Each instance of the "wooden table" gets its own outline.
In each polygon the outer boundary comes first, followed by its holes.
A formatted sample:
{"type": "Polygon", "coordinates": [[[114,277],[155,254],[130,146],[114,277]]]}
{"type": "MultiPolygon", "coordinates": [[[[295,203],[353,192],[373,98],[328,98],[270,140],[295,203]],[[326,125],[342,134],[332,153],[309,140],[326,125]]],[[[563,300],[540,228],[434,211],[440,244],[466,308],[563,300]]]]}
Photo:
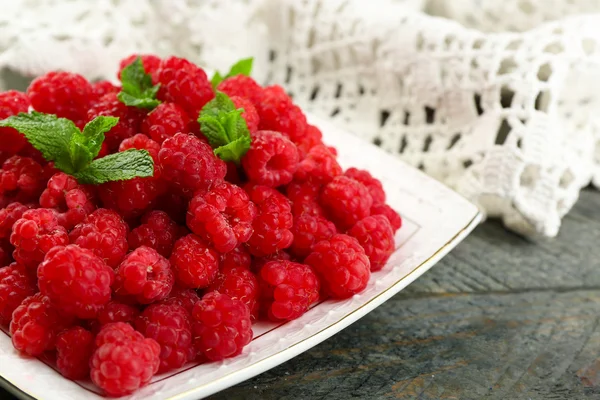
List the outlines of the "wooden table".
{"type": "Polygon", "coordinates": [[[600,192],[584,191],[576,206],[566,218],[558,239],[534,242],[507,232],[497,221],[483,224],[457,248],[430,271],[405,290],[345,330],[300,356],[260,376],[211,397],[215,400],[251,399],[461,399],[600,399],[600,332],[600,192]]]}

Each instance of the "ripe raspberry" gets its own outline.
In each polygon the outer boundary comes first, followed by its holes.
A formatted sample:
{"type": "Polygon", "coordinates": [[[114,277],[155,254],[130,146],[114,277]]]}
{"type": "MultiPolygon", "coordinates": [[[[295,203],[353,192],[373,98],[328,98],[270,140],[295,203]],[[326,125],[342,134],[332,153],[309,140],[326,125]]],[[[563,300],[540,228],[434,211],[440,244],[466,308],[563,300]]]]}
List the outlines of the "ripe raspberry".
{"type": "Polygon", "coordinates": [[[69,230],[79,223],[83,221],[85,217],[95,210],[95,205],[92,200],[92,196],[87,188],[78,184],[75,178],[62,172],[59,172],[51,177],[47,184],[47,188],[40,197],[40,204],[42,207],[49,208],[56,210],[59,224],[69,230]]]}
{"type": "Polygon", "coordinates": [[[120,91],[120,87],[113,85],[110,81],[105,80],[99,81],[92,84],[92,88],[93,98],[92,102],[93,104],[96,100],[109,93],[117,93],[120,91]]]}
{"type": "Polygon", "coordinates": [[[0,195],[4,194],[14,201],[25,203],[37,201],[45,187],[46,183],[44,179],[44,171],[41,165],[29,157],[14,156],[5,161],[0,172],[0,195]]]}
{"type": "Polygon", "coordinates": [[[280,86],[275,85],[265,88],[260,96],[259,101],[254,103],[260,119],[259,129],[264,130],[268,130],[280,132],[287,137],[294,143],[300,143],[304,137],[308,126],[306,118],[300,108],[294,105],[291,99],[280,86]]]}
{"type": "Polygon", "coordinates": [[[69,379],[76,380],[86,379],[89,375],[90,370],[89,366],[89,362],[94,349],[94,334],[81,327],[75,326],[59,334],[56,341],[57,357],[57,365],[58,369],[62,375],[69,379]]]}
{"type": "Polygon", "coordinates": [[[147,115],[142,124],[142,132],[149,136],[160,145],[167,139],[178,133],[190,133],[189,127],[192,122],[192,120],[181,106],[174,103],[162,103],[147,115]]]}
{"type": "Polygon", "coordinates": [[[172,290],[170,294],[166,299],[161,302],[163,304],[176,304],[182,306],[190,315],[196,302],[198,302],[200,299],[196,291],[192,289],[185,289],[175,285],[172,290]]]}
{"type": "Polygon", "coordinates": [[[345,230],[350,228],[358,221],[370,215],[370,211],[373,201],[366,187],[361,183],[345,176],[338,176],[323,188],[320,197],[320,204],[326,210],[327,214],[340,230],[345,230]]]}
{"type": "Polygon", "coordinates": [[[373,204],[385,203],[386,197],[385,192],[382,185],[380,181],[372,176],[368,171],[355,168],[349,168],[344,174],[344,175],[357,181],[363,184],[368,190],[373,200],[373,204]]]}
{"type": "Polygon", "coordinates": [[[313,246],[320,241],[329,239],[337,233],[335,225],[323,217],[307,214],[303,214],[294,218],[294,225],[291,230],[294,236],[294,240],[290,249],[290,250],[297,258],[304,258],[310,253],[313,246]]]}
{"type": "Polygon", "coordinates": [[[259,279],[261,309],[267,313],[269,319],[274,321],[285,320],[292,320],[300,317],[309,309],[311,304],[318,300],[320,287],[319,280],[311,267],[303,264],[287,261],[271,261],[264,265],[260,272],[259,279]]]}
{"type": "Polygon", "coordinates": [[[133,62],[140,56],[145,73],[150,74],[152,77],[153,84],[157,82],[157,74],[160,67],[161,62],[160,58],[154,55],[150,54],[133,54],[121,60],[119,64],[118,78],[121,79],[121,74],[122,70],[133,62]]]}
{"type": "Polygon", "coordinates": [[[110,323],[121,322],[131,323],[139,316],[140,312],[136,307],[113,300],[107,302],[97,315],[97,321],[99,325],[99,328],[110,323]]]}
{"type": "Polygon", "coordinates": [[[34,295],[26,298],[13,312],[10,327],[10,331],[14,347],[20,351],[33,356],[37,356],[48,350],[52,350],[55,345],[56,335],[66,328],[68,328],[72,321],[70,319],[60,315],[57,309],[51,304],[49,299],[40,292],[34,295]]]}
{"type": "Polygon", "coordinates": [[[167,213],[158,210],[154,210],[147,213],[143,216],[141,225],[131,231],[128,236],[128,241],[130,249],[135,249],[141,246],[147,246],[154,249],[160,254],[165,257],[170,257],[174,243],[177,238],[178,231],[176,223],[169,217],[167,213]]]}
{"type": "MultiPolygon", "coordinates": [[[[122,152],[130,149],[147,150],[156,164],[158,160],[158,154],[161,148],[160,144],[143,134],[137,134],[132,137],[125,139],[122,141],[119,147],[119,151],[122,152]]],[[[155,170],[155,178],[158,171],[155,170]]]]}
{"type": "Polygon", "coordinates": [[[294,179],[299,182],[303,182],[309,180],[325,184],[329,182],[334,178],[342,174],[342,168],[338,163],[334,155],[330,152],[326,146],[322,145],[318,145],[309,150],[305,158],[299,163],[298,168],[294,176],[294,179]]]}
{"type": "Polygon", "coordinates": [[[171,264],[176,276],[176,280],[179,285],[188,288],[202,288],[207,286],[214,280],[219,269],[219,254],[197,236],[190,234],[179,239],[175,243],[170,260],[171,264]]]}
{"type": "Polygon", "coordinates": [[[313,181],[308,181],[301,183],[293,181],[286,188],[286,193],[289,199],[292,203],[292,212],[295,217],[303,214],[307,214],[315,216],[324,216],[325,213],[318,202],[320,192],[322,188],[322,185],[313,181]]]}
{"type": "Polygon", "coordinates": [[[293,219],[290,202],[286,197],[274,189],[259,185],[255,185],[246,189],[251,199],[258,206],[258,214],[253,223],[254,232],[247,244],[250,253],[256,256],[265,256],[286,248],[292,244],[293,239],[293,235],[290,230],[293,225],[293,219]]]}
{"type": "Polygon", "coordinates": [[[91,378],[93,382],[111,396],[119,396],[131,393],[148,383],[160,366],[160,345],[153,339],[144,338],[140,333],[135,331],[129,324],[119,322],[105,325],[95,339],[96,349],[92,356],[90,363],[91,371],[91,378]]]}
{"type": "Polygon", "coordinates": [[[116,294],[123,295],[133,295],[140,304],[149,304],[164,299],[170,292],[174,283],[174,276],[169,261],[162,256],[155,250],[146,246],[142,246],[127,255],[115,272],[116,276],[114,288],[116,294]]]}
{"type": "Polygon", "coordinates": [[[287,184],[291,181],[298,166],[299,157],[297,149],[295,145],[278,132],[270,131],[258,131],[253,136],[250,148],[246,154],[242,159],[242,165],[250,181],[259,184],[271,187],[276,187],[287,184]]]}
{"type": "MultiPolygon", "coordinates": [[[[0,119],[4,119],[17,114],[20,112],[27,112],[30,105],[29,97],[24,93],[13,90],[0,93],[0,119]]],[[[4,127],[0,129],[0,152],[5,152],[9,155],[14,155],[26,146],[27,140],[23,135],[13,128],[4,127]]]]}
{"type": "Polygon", "coordinates": [[[205,72],[197,66],[184,59],[175,57],[170,57],[162,61],[158,74],[158,80],[161,85],[158,95],[159,99],[164,101],[179,104],[193,118],[197,118],[202,107],[214,97],[214,92],[205,72]]]}
{"type": "Polygon", "coordinates": [[[0,268],[0,324],[5,325],[11,321],[13,311],[22,303],[24,299],[35,294],[37,290],[35,280],[31,277],[26,268],[16,263],[6,267],[0,268]]]}
{"type": "Polygon", "coordinates": [[[363,248],[355,238],[344,234],[336,234],[331,239],[322,241],[315,245],[311,254],[305,259],[305,263],[313,267],[321,279],[321,285],[325,293],[334,298],[342,299],[347,298],[363,290],[367,285],[370,275],[370,263],[363,248]]]}
{"type": "Polygon", "coordinates": [[[249,99],[242,97],[237,96],[233,96],[229,98],[234,104],[236,109],[243,109],[244,111],[241,115],[245,120],[250,133],[255,133],[258,129],[259,121],[259,117],[256,109],[253,104],[249,99]]]}
{"type": "Polygon", "coordinates": [[[33,107],[37,111],[51,114],[55,114],[59,117],[71,119],[80,129],[84,124],[86,120],[86,115],[92,99],[93,93],[92,85],[81,75],[73,73],[59,71],[57,72],[50,72],[35,79],[28,87],[27,92],[33,107]]]}
{"type": "Polygon", "coordinates": [[[387,218],[391,225],[392,229],[394,233],[400,229],[402,225],[402,220],[400,215],[393,209],[389,205],[379,203],[381,204],[374,204],[371,208],[371,215],[383,215],[387,218]]]}
{"type": "Polygon", "coordinates": [[[72,243],[84,248],[91,250],[113,268],[117,267],[127,252],[128,248],[127,240],[128,226],[116,212],[102,208],[95,211],[73,229],[69,236],[72,243]]]}
{"type": "Polygon", "coordinates": [[[261,270],[264,265],[272,261],[291,261],[292,259],[291,255],[284,251],[277,251],[279,252],[263,257],[254,257],[252,261],[251,267],[251,271],[258,275],[260,275],[261,270]]]}
{"type": "Polygon", "coordinates": [[[152,304],[144,310],[142,314],[135,322],[135,328],[147,338],[153,339],[161,346],[159,372],[165,372],[173,369],[180,368],[189,361],[195,359],[195,352],[192,343],[192,334],[189,314],[182,306],[175,304],[152,304]]]}
{"type": "Polygon", "coordinates": [[[145,116],[145,111],[139,108],[127,106],[119,101],[115,92],[111,92],[98,99],[87,111],[87,117],[86,121],[90,121],[99,116],[112,116],[120,118],[118,122],[110,131],[105,133],[105,143],[107,143],[109,150],[113,151],[119,148],[120,143],[124,140],[133,136],[140,131],[141,122],[145,116]]]}
{"type": "Polygon", "coordinates": [[[12,228],[15,222],[22,217],[25,212],[30,209],[30,207],[17,202],[9,204],[6,208],[0,209],[0,239],[8,239],[12,231],[12,228]]]}
{"type": "MultiPolygon", "coordinates": [[[[308,125],[307,129],[304,134],[301,138],[296,140],[295,143],[297,146],[302,158],[314,147],[319,145],[323,145],[322,138],[322,134],[320,130],[316,127],[312,125],[308,125]]],[[[337,156],[337,152],[331,151],[331,148],[328,148],[333,156],[337,156]]]]}
{"type": "Polygon", "coordinates": [[[251,256],[246,249],[245,246],[239,246],[231,251],[223,254],[221,254],[221,269],[223,270],[229,268],[237,267],[241,267],[249,269],[252,261],[251,256]]]}
{"type": "Polygon", "coordinates": [[[219,252],[224,253],[231,251],[240,244],[248,241],[253,232],[252,223],[257,213],[256,208],[244,190],[238,186],[225,182],[221,182],[212,187],[207,193],[200,192],[191,200],[187,214],[187,225],[191,231],[210,244],[219,252]]]}
{"type": "Polygon", "coordinates": [[[194,341],[194,346],[198,354],[212,361],[216,361],[235,356],[241,353],[244,346],[251,342],[252,336],[250,313],[247,306],[240,300],[235,300],[224,294],[216,292],[209,292],[195,306],[192,313],[194,341]]]}
{"type": "Polygon", "coordinates": [[[153,207],[158,197],[164,192],[165,188],[161,181],[152,177],[148,178],[138,178],[140,177],[122,181],[113,181],[102,184],[99,188],[99,195],[104,207],[117,211],[123,218],[129,219],[138,217],[153,207]]]}
{"type": "Polygon", "coordinates": [[[14,223],[10,241],[15,247],[13,255],[16,261],[31,269],[37,268],[39,263],[43,261],[45,256],[50,250],[56,246],[63,246],[69,244],[69,239],[66,229],[58,224],[57,218],[53,210],[45,209],[36,209],[26,211],[21,218],[14,223]]]}
{"type": "Polygon", "coordinates": [[[380,215],[366,217],[356,224],[349,230],[348,234],[358,240],[370,261],[371,271],[377,271],[383,268],[391,255],[394,251],[395,247],[394,234],[389,221],[385,216],[380,215]]]}
{"type": "Polygon", "coordinates": [[[245,75],[237,75],[224,80],[218,85],[217,89],[231,97],[235,96],[245,98],[249,100],[254,104],[255,104],[259,101],[262,94],[262,89],[260,85],[254,81],[254,79],[245,75]]]}
{"type": "Polygon", "coordinates": [[[215,156],[211,147],[193,135],[183,134],[177,134],[171,138],[165,140],[159,153],[159,164],[162,169],[162,177],[167,181],[184,196],[190,197],[198,190],[206,190],[216,181],[223,180],[227,169],[225,163],[220,159],[215,156]]]}
{"type": "Polygon", "coordinates": [[[207,292],[215,291],[226,295],[233,299],[237,299],[243,302],[248,308],[250,312],[252,320],[258,319],[258,302],[259,288],[256,276],[248,269],[244,267],[230,267],[228,268],[222,268],[215,280],[207,289],[207,292]]]}

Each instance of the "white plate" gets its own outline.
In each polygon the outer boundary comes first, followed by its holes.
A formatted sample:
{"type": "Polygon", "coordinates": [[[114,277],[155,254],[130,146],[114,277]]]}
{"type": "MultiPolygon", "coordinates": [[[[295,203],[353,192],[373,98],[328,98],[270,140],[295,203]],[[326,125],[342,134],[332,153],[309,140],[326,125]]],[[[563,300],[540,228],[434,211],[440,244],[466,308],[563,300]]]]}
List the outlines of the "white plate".
{"type": "MultiPolygon", "coordinates": [[[[341,131],[325,121],[314,121],[324,132],[325,141],[338,149],[340,163],[345,167],[353,166],[366,169],[383,182],[390,205],[401,213],[404,223],[396,238],[397,249],[383,269],[373,274],[368,286],[363,292],[343,301],[328,300],[315,306],[299,319],[283,324],[260,323],[254,326],[255,337],[240,356],[220,362],[189,366],[179,371],[155,377],[149,385],[124,399],[199,399],[248,379],[280,364],[320,343],[354,322],[403,289],[430,268],[461,241],[479,222],[480,216],[476,207],[446,187],[374,146],[341,131]]],[[[103,398],[100,391],[88,383],[73,382],[63,378],[53,368],[34,358],[23,357],[15,351],[8,336],[0,332],[0,383],[20,397],[53,400],[86,399],[91,400],[103,398]]]]}

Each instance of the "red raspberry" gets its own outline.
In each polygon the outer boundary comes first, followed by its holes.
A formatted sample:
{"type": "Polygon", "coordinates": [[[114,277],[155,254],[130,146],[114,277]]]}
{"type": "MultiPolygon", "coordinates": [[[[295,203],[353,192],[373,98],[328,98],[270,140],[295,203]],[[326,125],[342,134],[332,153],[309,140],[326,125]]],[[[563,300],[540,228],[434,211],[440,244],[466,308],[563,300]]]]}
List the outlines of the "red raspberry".
{"type": "Polygon", "coordinates": [[[357,181],[363,184],[368,190],[373,200],[373,204],[385,203],[386,195],[382,185],[380,181],[372,176],[368,171],[355,168],[349,168],[344,174],[344,175],[357,181]]]}
{"type": "Polygon", "coordinates": [[[76,380],[82,380],[88,378],[90,370],[89,364],[91,356],[94,350],[94,334],[81,327],[75,326],[59,334],[56,341],[57,357],[57,365],[58,369],[62,375],[69,379],[76,380]]]}
{"type": "Polygon", "coordinates": [[[147,115],[142,124],[141,130],[159,144],[161,144],[167,139],[178,133],[190,133],[189,127],[192,122],[191,119],[182,107],[174,103],[162,103],[147,115]]]}
{"type": "Polygon", "coordinates": [[[164,299],[170,292],[174,283],[174,276],[169,261],[162,256],[155,250],[146,246],[142,246],[128,254],[116,270],[115,289],[115,293],[121,295],[133,295],[140,304],[149,304],[164,299]]]}
{"type": "Polygon", "coordinates": [[[196,291],[192,289],[185,289],[175,285],[172,290],[170,294],[166,299],[162,301],[162,304],[176,304],[181,306],[185,308],[190,315],[196,302],[198,302],[200,299],[196,291]]]}
{"type": "Polygon", "coordinates": [[[207,288],[207,292],[215,291],[227,295],[233,299],[239,299],[247,306],[250,311],[251,316],[254,321],[258,318],[258,282],[256,276],[248,269],[244,267],[231,267],[227,268],[222,268],[214,282],[207,288]]]}
{"type": "Polygon", "coordinates": [[[216,361],[235,356],[241,353],[244,346],[251,342],[252,334],[250,312],[245,304],[240,300],[233,299],[226,295],[216,292],[211,292],[203,296],[202,300],[196,303],[192,313],[194,341],[194,345],[198,354],[212,361],[216,361]]]}
{"type": "Polygon", "coordinates": [[[258,206],[258,214],[253,223],[254,232],[247,244],[250,253],[256,256],[265,256],[286,248],[292,244],[293,239],[293,235],[290,230],[293,225],[293,219],[290,202],[286,197],[274,189],[258,185],[254,185],[247,189],[251,199],[258,206]]]}
{"type": "Polygon", "coordinates": [[[402,225],[402,220],[400,215],[393,209],[389,205],[380,203],[381,204],[374,204],[371,208],[371,215],[383,215],[387,218],[391,225],[392,229],[394,233],[400,229],[402,225]]]}
{"type": "Polygon", "coordinates": [[[135,249],[141,246],[147,246],[154,249],[160,254],[165,257],[170,257],[174,243],[177,238],[178,231],[176,223],[163,211],[156,210],[146,213],[142,219],[142,224],[136,228],[132,230],[128,236],[128,241],[130,249],[135,249]]]}
{"type": "Polygon", "coordinates": [[[316,216],[324,216],[325,214],[318,202],[320,192],[322,188],[322,185],[316,182],[308,181],[301,183],[293,181],[286,188],[286,193],[289,199],[292,203],[292,212],[294,216],[299,216],[305,213],[316,216]]]}
{"type": "Polygon", "coordinates": [[[259,129],[264,130],[268,130],[280,132],[287,137],[294,143],[301,142],[304,137],[308,126],[306,118],[300,108],[294,105],[291,99],[280,86],[275,85],[265,88],[260,96],[260,100],[254,103],[260,119],[259,129]]]}
{"type": "MultiPolygon", "coordinates": [[[[323,145],[322,138],[322,134],[320,130],[316,127],[312,125],[308,125],[307,129],[304,134],[301,138],[296,140],[295,142],[302,157],[302,158],[314,147],[319,145],[323,145]]],[[[328,148],[331,153],[335,156],[337,156],[337,152],[331,151],[332,148],[328,148]]]]}
{"type": "Polygon", "coordinates": [[[124,218],[129,219],[138,217],[154,206],[158,197],[164,192],[165,188],[162,182],[154,177],[146,178],[138,178],[140,177],[122,181],[113,181],[102,184],[99,188],[99,195],[104,207],[117,211],[124,218]]]}
{"type": "MultiPolygon", "coordinates": [[[[6,92],[0,93],[0,119],[4,119],[22,112],[27,113],[30,105],[29,97],[24,93],[13,90],[10,90],[6,92]]],[[[27,139],[23,135],[13,128],[4,127],[0,129],[0,152],[5,152],[9,155],[14,155],[27,145],[27,139]]]]}
{"type": "Polygon", "coordinates": [[[238,186],[225,182],[221,182],[212,187],[207,193],[200,192],[191,200],[187,214],[187,225],[191,231],[210,244],[219,252],[224,253],[231,251],[240,244],[248,241],[253,232],[252,224],[257,212],[255,207],[244,190],[238,186]]]}
{"type": "Polygon", "coordinates": [[[55,114],[59,117],[71,119],[80,129],[84,124],[86,120],[86,115],[92,99],[93,93],[92,85],[81,75],[74,73],[60,71],[56,72],[50,72],[35,79],[28,87],[27,92],[33,107],[37,111],[51,114],[55,114]]]}
{"type": "Polygon", "coordinates": [[[183,107],[188,114],[193,118],[197,118],[202,107],[214,97],[214,92],[205,72],[199,67],[184,59],[175,57],[171,57],[162,61],[158,74],[158,80],[161,85],[158,95],[158,98],[164,101],[178,104],[183,107]]]}
{"type": "Polygon", "coordinates": [[[187,288],[202,288],[207,286],[214,280],[219,269],[219,254],[197,236],[191,234],[181,238],[175,242],[172,254],[170,258],[171,265],[175,272],[177,284],[187,288]]]}
{"type": "Polygon", "coordinates": [[[278,132],[270,131],[258,131],[253,136],[250,148],[246,154],[242,159],[242,165],[250,181],[255,183],[272,187],[276,187],[287,184],[291,181],[298,166],[299,157],[297,149],[295,145],[278,132]]]}
{"type": "Polygon", "coordinates": [[[5,161],[0,172],[0,195],[4,194],[15,201],[26,203],[38,200],[40,195],[45,188],[46,182],[44,179],[44,171],[41,165],[29,157],[14,156],[5,161]]]}
{"type": "Polygon", "coordinates": [[[307,214],[303,214],[294,218],[294,225],[291,230],[294,236],[294,240],[290,250],[297,258],[304,258],[310,253],[313,246],[320,241],[329,239],[337,233],[335,225],[323,217],[307,214]]]}
{"type": "Polygon", "coordinates": [[[14,224],[18,219],[22,218],[22,216],[30,207],[17,202],[12,202],[14,203],[9,204],[6,208],[0,209],[0,239],[5,238],[9,238],[14,224]]]}
{"type": "Polygon", "coordinates": [[[95,339],[96,349],[92,356],[90,363],[91,371],[91,378],[93,382],[111,396],[120,396],[131,393],[148,383],[160,366],[160,346],[155,340],[143,337],[140,333],[135,331],[129,324],[118,322],[104,326],[95,339]]]}
{"type": "Polygon", "coordinates": [[[160,58],[154,55],[150,54],[133,54],[121,60],[119,64],[119,70],[117,75],[120,80],[121,78],[121,73],[123,69],[135,61],[140,56],[142,63],[145,73],[151,75],[153,83],[157,83],[157,74],[160,67],[161,62],[160,58]]]}
{"type": "Polygon", "coordinates": [[[97,317],[98,328],[99,328],[110,323],[121,322],[131,323],[139,316],[140,312],[136,307],[113,300],[111,300],[98,312],[97,317]]]}
{"type": "Polygon", "coordinates": [[[105,95],[109,93],[117,93],[120,91],[120,87],[113,85],[110,81],[102,80],[92,84],[92,90],[94,99],[98,99],[105,95]]]}
{"type": "Polygon", "coordinates": [[[236,267],[241,267],[249,269],[252,261],[251,256],[246,249],[245,246],[239,246],[229,252],[221,254],[221,269],[231,268],[236,267]]]}
{"type": "Polygon", "coordinates": [[[258,129],[259,121],[259,117],[256,109],[253,104],[249,99],[243,97],[233,96],[229,98],[234,104],[236,109],[243,109],[244,111],[241,115],[245,120],[250,133],[255,133],[258,129]]]}
{"type": "Polygon", "coordinates": [[[330,152],[326,146],[322,145],[317,145],[311,149],[303,160],[299,163],[298,168],[294,176],[294,180],[301,182],[312,180],[316,182],[325,184],[329,182],[334,178],[342,174],[342,168],[338,163],[334,155],[330,152]]]}
{"type": "Polygon", "coordinates": [[[105,142],[103,142],[101,146],[100,150],[96,158],[96,159],[105,157],[106,156],[110,154],[110,151],[107,143],[105,142]]]}
{"type": "Polygon", "coordinates": [[[11,320],[13,311],[22,303],[24,299],[35,294],[37,290],[35,281],[29,274],[26,268],[16,263],[0,269],[0,324],[8,324],[11,320]]]}
{"type": "Polygon", "coordinates": [[[57,309],[51,304],[49,299],[41,293],[36,294],[27,298],[13,311],[10,327],[10,331],[14,347],[20,351],[33,356],[41,355],[44,351],[53,349],[55,345],[56,335],[66,328],[71,324],[71,320],[60,315],[57,309]]]}
{"type": "MultiPolygon", "coordinates": [[[[147,150],[152,158],[156,164],[158,160],[158,154],[161,148],[160,144],[143,134],[137,134],[132,137],[125,139],[122,141],[119,147],[119,151],[122,152],[130,149],[147,150]]],[[[155,169],[155,176],[158,171],[155,169]]]]}
{"type": "Polygon", "coordinates": [[[263,266],[269,262],[274,261],[291,261],[292,259],[291,255],[284,251],[277,251],[279,252],[263,257],[254,257],[251,266],[251,270],[258,275],[260,275],[260,272],[263,266]]]}
{"type": "Polygon", "coordinates": [[[0,238],[0,267],[6,266],[10,264],[13,260],[12,258],[12,254],[14,250],[14,247],[9,243],[8,239],[0,238]]]}
{"type": "Polygon", "coordinates": [[[45,256],[50,250],[56,246],[63,246],[69,244],[69,239],[66,229],[58,224],[57,218],[53,210],[45,209],[36,209],[26,211],[19,220],[15,222],[10,239],[11,244],[15,246],[15,250],[13,254],[16,261],[31,269],[37,268],[39,263],[43,261],[45,256]]]}
{"type": "Polygon", "coordinates": [[[245,75],[237,75],[224,80],[218,85],[217,89],[231,97],[236,96],[246,98],[255,104],[260,100],[262,93],[262,89],[260,85],[254,81],[254,79],[245,75]]]}
{"type": "Polygon", "coordinates": [[[285,320],[292,320],[298,318],[306,312],[314,302],[318,300],[320,287],[319,280],[311,267],[303,264],[287,261],[271,261],[264,265],[260,272],[259,278],[261,309],[267,313],[269,319],[274,321],[285,320]]]}
{"type": "Polygon", "coordinates": [[[377,271],[383,268],[385,264],[395,249],[394,233],[388,219],[384,215],[368,216],[356,224],[349,230],[348,234],[358,240],[370,261],[371,271],[377,271]]]}
{"type": "Polygon", "coordinates": [[[40,197],[40,206],[47,208],[51,208],[57,211],[58,222],[68,230],[84,220],[86,216],[93,212],[96,208],[91,195],[88,189],[78,184],[75,178],[62,172],[60,172],[52,176],[48,182],[47,188],[40,197]]]}
{"type": "Polygon", "coordinates": [[[215,156],[211,147],[194,136],[186,134],[178,134],[173,137],[165,140],[159,153],[159,162],[162,169],[162,177],[166,180],[183,195],[190,197],[198,190],[207,190],[214,182],[222,180],[225,176],[227,168],[224,162],[215,156]]]}
{"type": "Polygon", "coordinates": [[[325,186],[321,192],[320,201],[321,206],[325,209],[330,218],[340,230],[345,230],[350,228],[358,221],[370,215],[370,211],[373,201],[366,187],[361,183],[345,176],[338,176],[325,186]]]}
{"type": "Polygon", "coordinates": [[[135,328],[147,338],[154,339],[161,347],[159,372],[165,372],[169,370],[180,368],[189,361],[195,359],[195,352],[192,343],[192,334],[189,314],[182,306],[175,304],[153,304],[146,308],[140,317],[135,321],[135,328]]]}
{"type": "Polygon", "coordinates": [[[322,241],[315,245],[311,254],[305,259],[305,263],[313,267],[321,279],[321,284],[325,293],[332,297],[341,299],[350,297],[355,294],[363,290],[366,286],[370,277],[370,263],[363,248],[355,238],[344,234],[336,234],[331,239],[322,241]]]}
{"type": "Polygon", "coordinates": [[[105,95],[92,105],[87,112],[87,121],[90,121],[99,116],[111,116],[120,118],[118,122],[110,131],[105,133],[105,143],[107,143],[109,150],[113,151],[119,148],[120,143],[124,140],[133,136],[140,131],[141,122],[145,116],[145,111],[139,108],[127,106],[119,101],[115,92],[112,92],[105,95]]]}
{"type": "Polygon", "coordinates": [[[121,261],[127,252],[128,248],[127,240],[128,226],[117,213],[111,210],[103,209],[98,209],[91,214],[81,223],[77,225],[69,235],[72,244],[76,244],[81,247],[91,250],[98,256],[104,260],[110,267],[115,268],[121,261]]]}

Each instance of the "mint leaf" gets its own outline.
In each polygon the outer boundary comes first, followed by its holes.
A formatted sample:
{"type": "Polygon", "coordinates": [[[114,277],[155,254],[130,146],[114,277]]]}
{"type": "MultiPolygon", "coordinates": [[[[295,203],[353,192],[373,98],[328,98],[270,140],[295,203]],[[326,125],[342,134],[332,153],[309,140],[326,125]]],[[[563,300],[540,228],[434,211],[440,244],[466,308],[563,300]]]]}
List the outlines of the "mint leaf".
{"type": "Polygon", "coordinates": [[[98,155],[105,137],[105,133],[111,130],[119,121],[119,117],[105,116],[98,116],[88,123],[87,123],[82,132],[83,140],[84,145],[87,147],[92,155],[92,159],[98,155]]]}
{"type": "Polygon", "coordinates": [[[124,68],[121,72],[121,78],[122,88],[117,97],[123,104],[140,108],[153,109],[161,102],[155,98],[161,84],[153,85],[151,75],[146,73],[141,58],[137,57],[133,62],[124,68]]]}
{"type": "Polygon", "coordinates": [[[252,70],[253,62],[253,58],[247,58],[239,61],[232,66],[227,74],[223,77],[217,70],[211,79],[211,83],[214,89],[224,80],[230,77],[238,75],[243,75],[250,76],[252,70]]]}
{"type": "Polygon", "coordinates": [[[239,161],[248,150],[251,144],[251,140],[250,137],[241,137],[225,145],[219,147],[214,150],[215,155],[222,159],[224,161],[228,162],[232,161],[238,163],[239,161]]]}
{"type": "Polygon", "coordinates": [[[225,78],[225,77],[221,75],[218,71],[216,71],[211,79],[211,83],[213,88],[216,88],[225,78]]]}
{"type": "Polygon", "coordinates": [[[100,184],[111,181],[128,180],[137,177],[151,177],[154,173],[154,163],[149,153],[145,150],[130,149],[123,152],[116,153],[93,161],[85,168],[75,173],[74,175],[80,183],[87,184],[100,184]]]}

